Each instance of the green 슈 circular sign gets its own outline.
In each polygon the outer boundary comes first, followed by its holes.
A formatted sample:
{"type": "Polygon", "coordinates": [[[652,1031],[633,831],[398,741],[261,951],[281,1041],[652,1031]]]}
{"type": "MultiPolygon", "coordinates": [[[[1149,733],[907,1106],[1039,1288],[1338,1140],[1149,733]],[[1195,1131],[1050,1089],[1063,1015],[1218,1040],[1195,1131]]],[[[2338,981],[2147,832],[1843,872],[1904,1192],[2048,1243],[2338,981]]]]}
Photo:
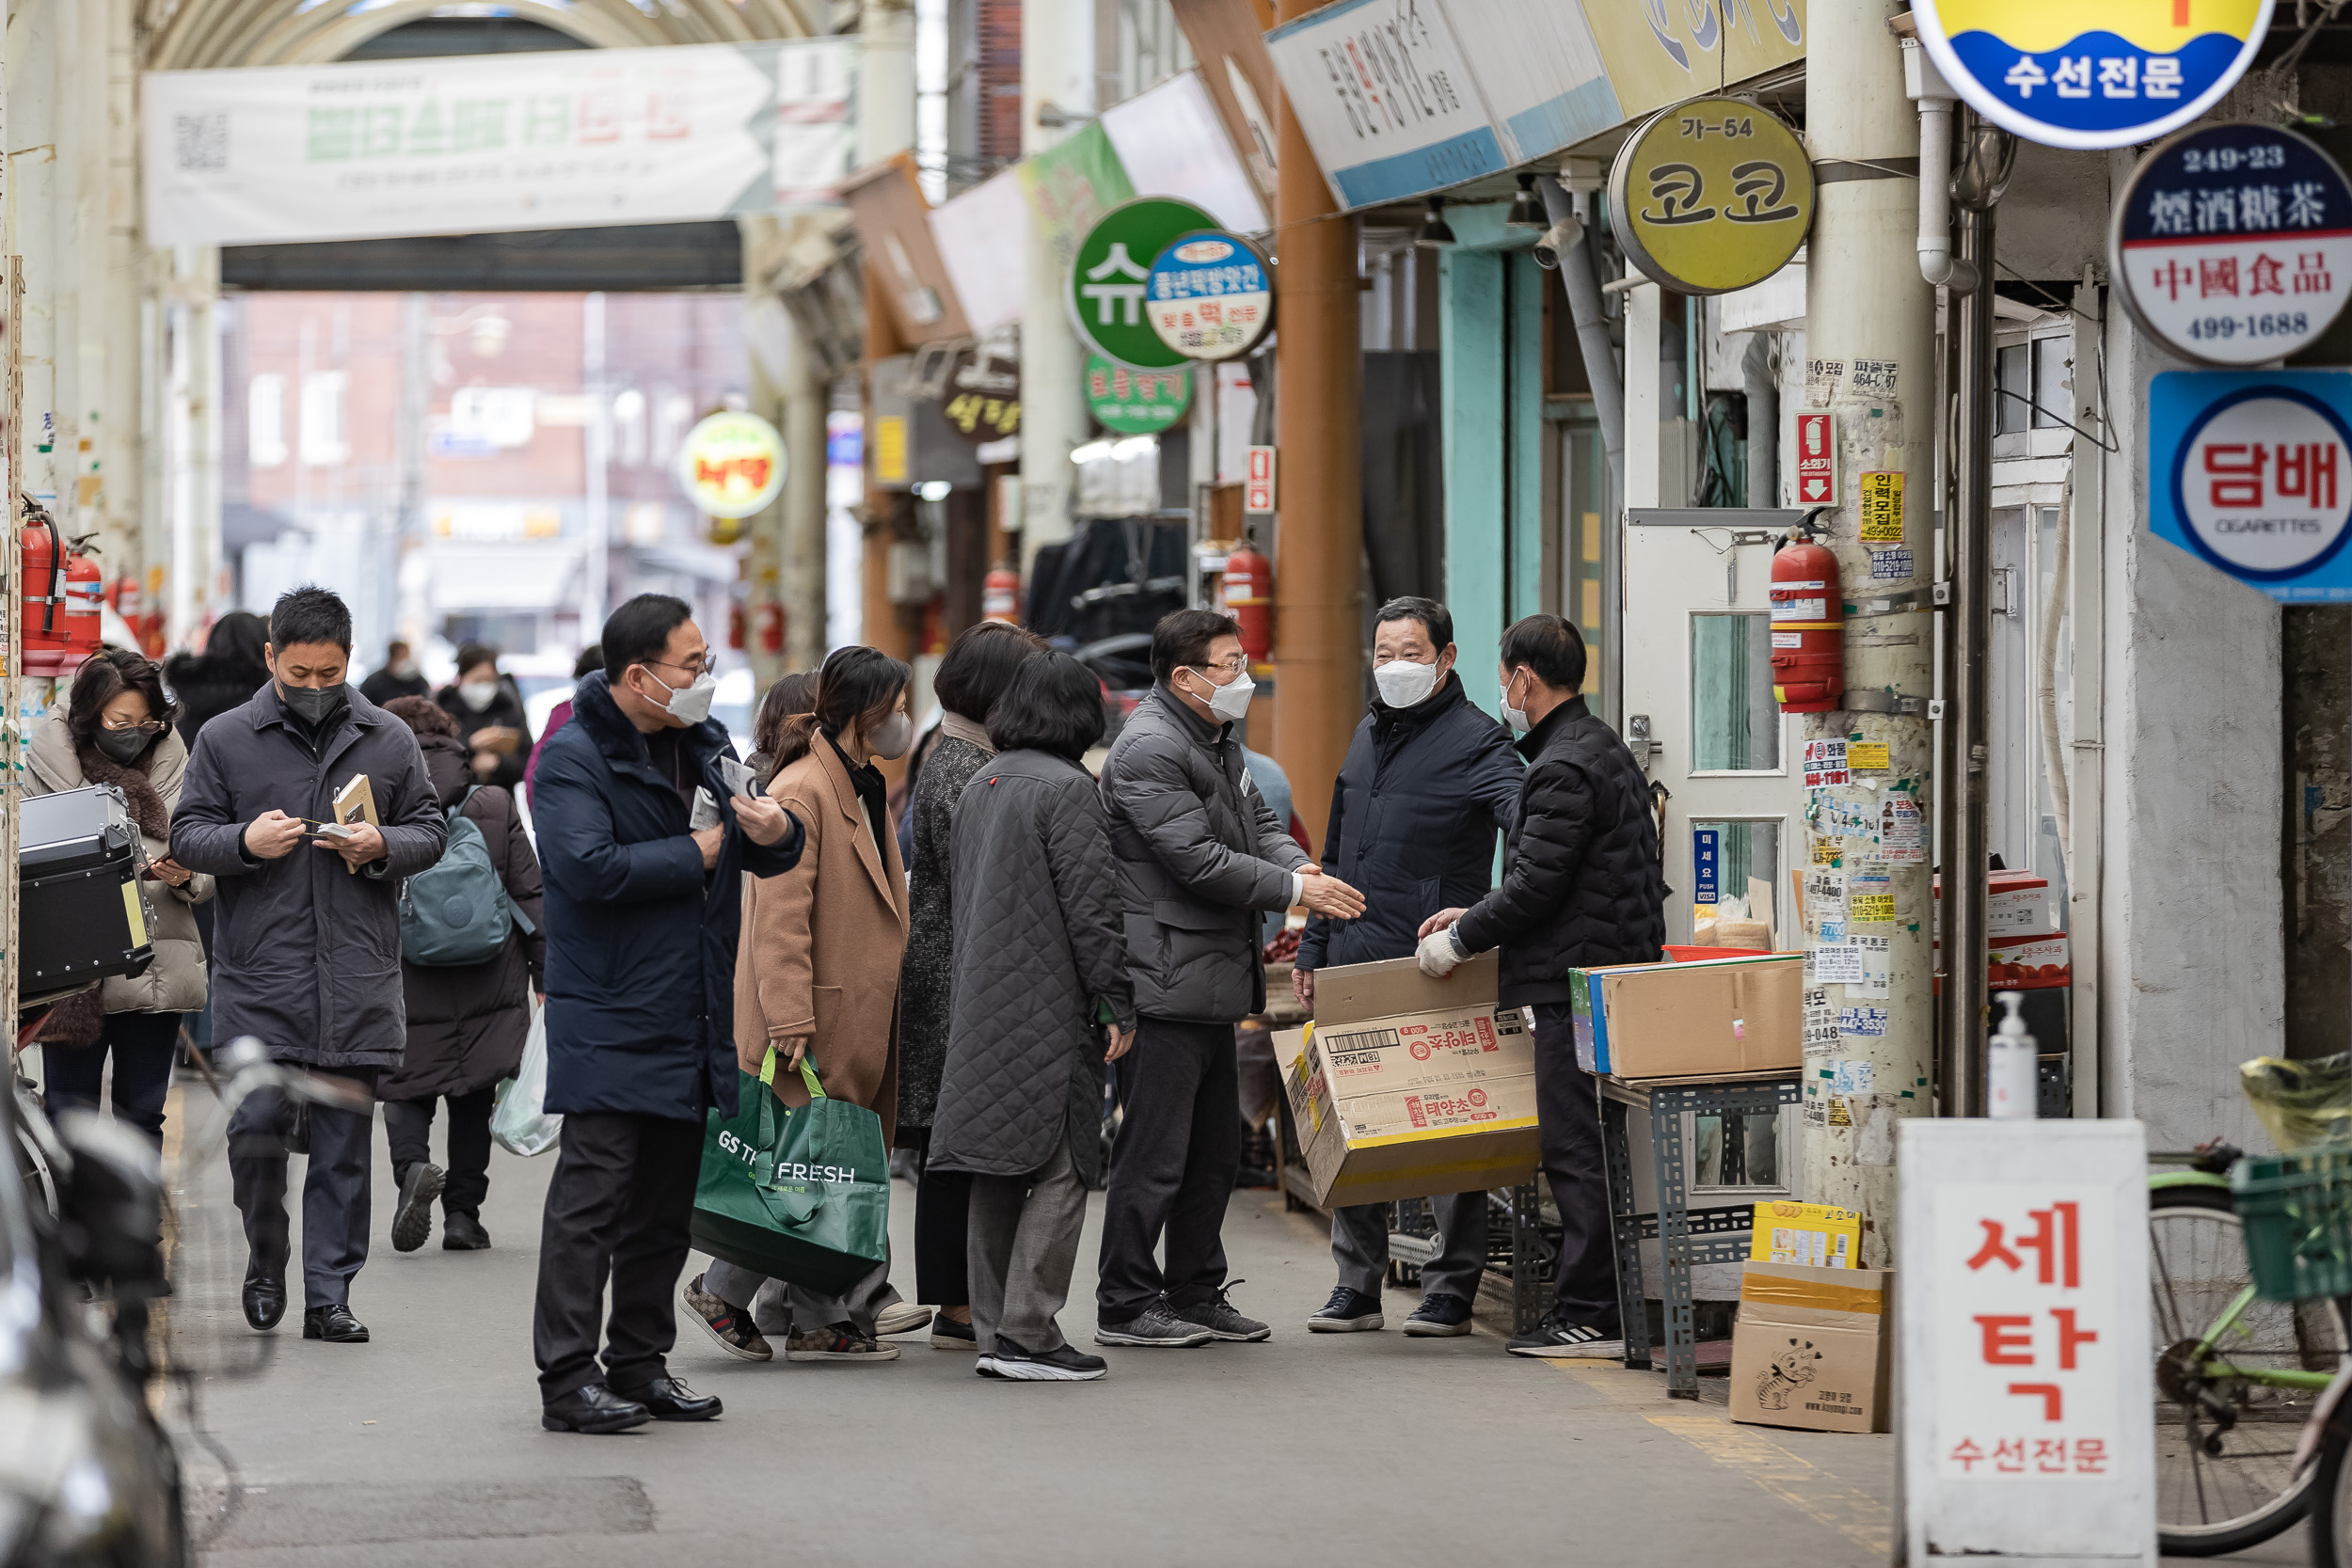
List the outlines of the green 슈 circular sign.
{"type": "Polygon", "coordinates": [[[1182,420],[1189,404],[1192,372],[1184,368],[1168,371],[1139,371],[1114,362],[1097,354],[1089,356],[1084,387],[1092,415],[1106,432],[1124,436],[1151,436],[1170,429],[1182,420]]]}
{"type": "Polygon", "coordinates": [[[1190,364],[1190,358],[1162,341],[1146,302],[1153,262],[1168,245],[1186,234],[1216,228],[1215,219],[1196,206],[1168,198],[1140,197],[1114,208],[1099,220],[1078,247],[1066,285],[1065,296],[1081,338],[1109,360],[1137,369],[1163,370],[1190,364]]]}

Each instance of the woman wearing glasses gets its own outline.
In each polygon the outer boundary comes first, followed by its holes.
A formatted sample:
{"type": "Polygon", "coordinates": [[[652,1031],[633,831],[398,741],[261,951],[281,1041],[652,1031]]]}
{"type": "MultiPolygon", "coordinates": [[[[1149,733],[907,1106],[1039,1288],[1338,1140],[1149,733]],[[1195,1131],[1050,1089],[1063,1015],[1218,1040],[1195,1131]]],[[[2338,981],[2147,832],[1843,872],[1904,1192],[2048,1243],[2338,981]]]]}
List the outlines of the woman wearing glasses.
{"type": "Polygon", "coordinates": [[[188,752],[170,722],[177,716],[154,663],[128,650],[106,648],[85,662],[74,678],[67,704],[46,713],[35,731],[29,753],[28,793],[40,795],[106,784],[121,790],[142,835],[147,864],[141,874],[153,921],[154,960],[139,976],[112,978],[53,1007],[35,1037],[45,1044],[45,1103],[53,1113],[68,1106],[98,1109],[103,1074],[112,1053],[114,1114],[160,1142],[182,1013],[202,1008],[207,995],[205,962],[192,907],[213,896],[214,879],[179,866],[168,856],[170,818],[179,802],[188,752]]]}

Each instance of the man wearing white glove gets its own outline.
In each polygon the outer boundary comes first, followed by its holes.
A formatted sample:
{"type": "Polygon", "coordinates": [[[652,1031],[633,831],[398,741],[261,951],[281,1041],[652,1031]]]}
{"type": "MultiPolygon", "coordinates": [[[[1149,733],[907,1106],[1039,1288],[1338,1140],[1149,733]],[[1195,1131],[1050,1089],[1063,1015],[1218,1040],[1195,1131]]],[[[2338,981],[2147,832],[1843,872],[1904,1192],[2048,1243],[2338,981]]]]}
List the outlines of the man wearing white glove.
{"type": "Polygon", "coordinates": [[[1517,747],[1528,763],[1501,885],[1470,907],[1441,910],[1420,926],[1418,958],[1422,972],[1442,978],[1471,954],[1501,947],[1499,1006],[1529,1007],[1533,1015],[1542,1162],[1564,1224],[1553,1304],[1537,1328],[1508,1342],[1511,1353],[1542,1357],[1621,1354],[1621,1334],[1595,1085],[1575,1059],[1568,976],[1571,969],[1659,959],[1661,953],[1665,892],[1648,787],[1631,753],[1581,698],[1586,653],[1577,627],[1557,616],[1524,617],[1505,631],[1501,651],[1501,715],[1523,735],[1517,747]]]}

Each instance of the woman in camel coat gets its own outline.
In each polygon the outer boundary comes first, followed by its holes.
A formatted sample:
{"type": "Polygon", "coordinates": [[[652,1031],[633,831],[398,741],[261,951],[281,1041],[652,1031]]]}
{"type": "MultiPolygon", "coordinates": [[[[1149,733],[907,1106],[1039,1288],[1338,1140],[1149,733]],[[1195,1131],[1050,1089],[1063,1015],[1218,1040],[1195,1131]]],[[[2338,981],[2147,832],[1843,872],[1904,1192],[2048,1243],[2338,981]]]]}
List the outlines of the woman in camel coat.
{"type": "MultiPolygon", "coordinates": [[[[768,793],[803,825],[805,837],[799,863],[782,876],[746,879],[734,1011],[739,1065],[755,1075],[771,1048],[777,1053],[774,1090],[787,1104],[806,1103],[807,1093],[794,1068],[805,1053],[829,1096],[875,1110],[887,1135],[895,1124],[898,1092],[897,990],[908,920],[907,884],[886,803],[886,785],[871,761],[903,756],[913,736],[907,704],[909,667],[867,646],[836,649],[819,672],[812,713],[793,716],[783,726],[768,793]]],[[[873,1362],[898,1356],[878,1336],[921,1327],[930,1315],[898,1304],[884,1263],[839,1298],[822,1297],[787,1282],[793,1322],[786,1359],[873,1362]]],[[[749,1311],[760,1276],[723,1262],[688,1286],[688,1302],[733,1353],[761,1360],[749,1311]]]]}

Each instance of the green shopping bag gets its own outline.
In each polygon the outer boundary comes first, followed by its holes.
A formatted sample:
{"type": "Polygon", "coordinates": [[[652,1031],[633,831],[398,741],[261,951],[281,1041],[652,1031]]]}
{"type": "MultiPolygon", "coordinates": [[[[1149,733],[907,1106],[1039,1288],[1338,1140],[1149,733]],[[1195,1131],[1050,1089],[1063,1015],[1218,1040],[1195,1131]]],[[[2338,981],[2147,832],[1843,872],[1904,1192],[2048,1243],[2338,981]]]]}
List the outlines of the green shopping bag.
{"type": "Polygon", "coordinates": [[[694,1246],[724,1261],[823,1293],[839,1294],[885,1260],[888,1213],[888,1156],[879,1116],[869,1109],[830,1099],[805,1056],[800,1068],[812,1102],[798,1108],[783,1106],[771,1090],[776,1054],[771,1048],[756,1080],[740,1074],[739,1104],[750,1107],[733,1117],[710,1110],[690,1230],[694,1246]]]}

